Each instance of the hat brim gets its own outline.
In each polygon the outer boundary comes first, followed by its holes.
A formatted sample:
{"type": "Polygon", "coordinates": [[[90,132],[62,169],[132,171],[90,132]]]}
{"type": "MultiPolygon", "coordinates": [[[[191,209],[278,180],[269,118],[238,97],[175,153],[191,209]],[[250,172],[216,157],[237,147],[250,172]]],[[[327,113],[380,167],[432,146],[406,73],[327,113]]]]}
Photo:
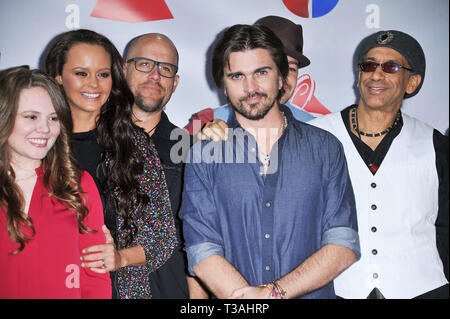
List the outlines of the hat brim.
{"type": "Polygon", "coordinates": [[[299,68],[305,67],[309,65],[310,64],[310,60],[307,57],[300,53],[296,51],[291,50],[287,48],[285,48],[285,52],[287,56],[290,56],[296,59],[299,63],[299,68]]]}

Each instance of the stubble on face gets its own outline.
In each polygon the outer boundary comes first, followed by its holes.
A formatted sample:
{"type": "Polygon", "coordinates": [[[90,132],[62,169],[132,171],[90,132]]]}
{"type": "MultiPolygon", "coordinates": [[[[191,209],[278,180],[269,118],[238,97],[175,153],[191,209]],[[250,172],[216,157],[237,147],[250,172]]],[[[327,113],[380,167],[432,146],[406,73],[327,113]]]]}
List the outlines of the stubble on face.
{"type": "Polygon", "coordinates": [[[246,118],[250,120],[259,120],[265,117],[278,101],[279,90],[282,88],[282,81],[275,63],[267,50],[259,48],[251,50],[232,52],[229,57],[228,63],[224,70],[224,86],[225,84],[224,92],[228,100],[234,111],[246,118]]]}
{"type": "Polygon", "coordinates": [[[135,103],[138,108],[145,112],[153,113],[154,112],[160,111],[164,109],[164,102],[163,104],[164,97],[162,97],[153,103],[149,104],[150,103],[145,103],[144,99],[140,93],[137,93],[135,97],[135,103]]]}
{"type": "MultiPolygon", "coordinates": [[[[173,78],[165,78],[160,75],[156,68],[149,73],[143,73],[134,69],[134,66],[128,65],[126,73],[127,81],[135,97],[135,103],[138,108],[145,112],[152,113],[162,111],[169,100],[178,83],[178,74],[173,78]]],[[[157,61],[171,63],[177,66],[178,62],[176,49],[172,42],[164,36],[156,34],[149,34],[142,37],[135,45],[127,58],[138,56],[150,59],[157,61]]]]}
{"type": "Polygon", "coordinates": [[[274,106],[276,99],[268,100],[268,95],[264,93],[260,92],[256,92],[246,95],[248,96],[241,97],[236,105],[232,103],[230,99],[228,99],[228,102],[236,112],[240,114],[246,118],[250,120],[259,120],[265,117],[270,110],[274,106]],[[262,103],[261,102],[255,103],[248,103],[246,108],[245,104],[247,100],[254,98],[255,97],[259,97],[264,98],[266,102],[262,104],[262,108],[258,106],[262,103]]]}

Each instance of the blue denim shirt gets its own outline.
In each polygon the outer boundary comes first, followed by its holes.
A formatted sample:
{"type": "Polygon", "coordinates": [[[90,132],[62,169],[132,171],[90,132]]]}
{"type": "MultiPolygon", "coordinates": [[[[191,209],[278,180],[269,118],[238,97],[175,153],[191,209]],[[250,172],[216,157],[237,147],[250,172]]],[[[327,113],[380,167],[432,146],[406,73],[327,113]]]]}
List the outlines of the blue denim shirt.
{"type": "MultiPolygon", "coordinates": [[[[287,107],[279,106],[288,119],[287,128],[272,150],[268,174],[263,174],[263,165],[257,158],[257,146],[254,137],[242,130],[233,113],[227,124],[235,133],[224,142],[202,141],[193,146],[185,171],[185,182],[180,216],[183,220],[183,229],[190,273],[203,260],[214,254],[222,256],[234,266],[253,287],[277,280],[293,270],[320,248],[328,244],[334,244],[352,249],[360,257],[354,196],[341,143],[331,133],[295,120],[287,107]]],[[[324,287],[302,297],[305,298],[335,298],[332,282],[324,287]]]]}

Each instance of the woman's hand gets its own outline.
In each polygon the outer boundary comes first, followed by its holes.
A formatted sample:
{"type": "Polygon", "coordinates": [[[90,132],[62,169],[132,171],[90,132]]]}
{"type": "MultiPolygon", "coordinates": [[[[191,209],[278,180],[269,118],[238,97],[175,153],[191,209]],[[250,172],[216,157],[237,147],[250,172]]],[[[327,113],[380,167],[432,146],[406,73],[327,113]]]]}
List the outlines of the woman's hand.
{"type": "Polygon", "coordinates": [[[122,258],[119,252],[115,247],[114,240],[108,228],[103,224],[102,229],[105,236],[106,240],[105,244],[91,246],[82,250],[83,255],[81,257],[82,262],[81,266],[86,268],[90,268],[94,272],[100,273],[104,273],[117,270],[122,267],[122,258]]]}

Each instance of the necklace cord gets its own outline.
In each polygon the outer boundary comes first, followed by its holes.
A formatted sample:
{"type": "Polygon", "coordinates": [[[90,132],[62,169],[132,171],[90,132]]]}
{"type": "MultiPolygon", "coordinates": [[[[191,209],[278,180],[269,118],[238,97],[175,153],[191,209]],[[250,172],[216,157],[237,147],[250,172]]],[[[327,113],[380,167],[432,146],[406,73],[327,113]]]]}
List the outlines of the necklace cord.
{"type": "Polygon", "coordinates": [[[157,125],[158,126],[160,122],[160,119],[157,124],[151,129],[147,132],[145,133],[149,134],[156,129],[157,125]]]}
{"type": "Polygon", "coordinates": [[[357,107],[353,107],[351,111],[351,123],[353,128],[358,134],[359,139],[361,139],[361,135],[369,137],[378,137],[386,134],[392,130],[398,123],[400,119],[400,112],[398,111],[396,115],[395,119],[392,125],[383,131],[382,132],[374,133],[366,133],[360,130],[359,127],[359,123],[357,113],[357,107]]]}
{"type": "MultiPolygon", "coordinates": [[[[282,124],[281,124],[279,129],[281,130],[281,134],[280,137],[283,134],[285,129],[286,129],[287,125],[287,119],[284,113],[280,111],[283,117],[283,119],[282,124]]],[[[263,155],[264,162],[268,162],[270,159],[270,153],[268,154],[259,150],[260,155],[263,155]]]]}

